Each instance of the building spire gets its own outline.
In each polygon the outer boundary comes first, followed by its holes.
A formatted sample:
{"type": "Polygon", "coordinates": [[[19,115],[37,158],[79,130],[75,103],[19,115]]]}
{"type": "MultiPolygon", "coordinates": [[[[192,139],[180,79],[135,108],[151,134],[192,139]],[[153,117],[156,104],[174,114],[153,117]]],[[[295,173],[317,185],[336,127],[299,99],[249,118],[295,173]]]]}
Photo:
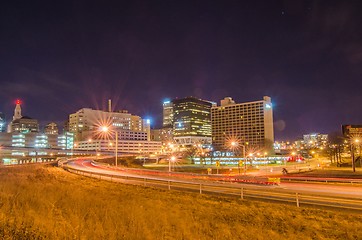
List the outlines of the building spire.
{"type": "Polygon", "coordinates": [[[14,112],[13,120],[20,119],[22,117],[21,112],[21,108],[20,104],[21,106],[21,102],[18,98],[18,100],[16,100],[16,106],[14,112]]]}
{"type": "Polygon", "coordinates": [[[108,112],[112,112],[112,102],[110,98],[108,101],[108,112]]]}

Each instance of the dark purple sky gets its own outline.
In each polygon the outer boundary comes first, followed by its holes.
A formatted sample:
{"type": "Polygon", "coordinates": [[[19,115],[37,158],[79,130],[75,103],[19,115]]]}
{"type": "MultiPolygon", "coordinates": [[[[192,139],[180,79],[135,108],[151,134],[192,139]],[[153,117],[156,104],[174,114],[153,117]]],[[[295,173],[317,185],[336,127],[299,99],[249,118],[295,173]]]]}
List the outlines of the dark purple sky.
{"type": "Polygon", "coordinates": [[[271,96],[274,104],[275,139],[291,139],[312,131],[327,133],[340,129],[340,125],[346,123],[362,124],[362,1],[275,1],[271,0],[259,1],[147,1],[26,1],[6,1],[0,8],[0,111],[5,112],[8,118],[12,116],[15,98],[23,99],[23,114],[39,119],[42,123],[50,121],[64,121],[68,115],[83,107],[101,108],[106,106],[107,99],[112,98],[118,109],[126,109],[143,117],[152,117],[154,127],[161,124],[161,105],[164,98],[194,96],[218,102],[223,97],[230,96],[238,102],[260,100],[265,95],[271,96]]]}

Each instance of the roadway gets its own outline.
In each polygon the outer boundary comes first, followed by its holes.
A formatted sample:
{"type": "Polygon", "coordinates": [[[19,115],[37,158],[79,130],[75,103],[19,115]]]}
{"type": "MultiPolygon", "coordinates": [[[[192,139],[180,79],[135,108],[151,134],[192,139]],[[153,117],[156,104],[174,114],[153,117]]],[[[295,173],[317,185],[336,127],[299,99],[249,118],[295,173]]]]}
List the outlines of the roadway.
{"type": "Polygon", "coordinates": [[[281,182],[279,185],[270,185],[272,186],[242,183],[230,183],[226,182],[220,183],[219,178],[217,183],[214,178],[208,178],[207,175],[194,174],[176,173],[169,173],[162,171],[153,171],[138,169],[131,169],[119,167],[112,167],[94,162],[89,159],[78,159],[73,161],[68,162],[68,166],[74,169],[91,173],[96,174],[110,175],[122,177],[144,178],[163,181],[174,181],[192,184],[200,184],[204,183],[215,184],[226,186],[235,186],[236,184],[240,187],[264,189],[267,190],[284,191],[296,193],[317,195],[337,197],[362,199],[362,186],[354,185],[338,185],[334,184],[312,183],[281,182]]]}

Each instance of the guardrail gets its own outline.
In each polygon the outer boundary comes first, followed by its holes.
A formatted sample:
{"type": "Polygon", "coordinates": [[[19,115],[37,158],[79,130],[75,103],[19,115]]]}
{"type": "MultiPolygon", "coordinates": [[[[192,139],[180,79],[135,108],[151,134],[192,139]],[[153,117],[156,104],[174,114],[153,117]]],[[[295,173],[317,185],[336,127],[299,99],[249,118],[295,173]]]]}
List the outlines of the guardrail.
{"type": "Polygon", "coordinates": [[[20,167],[24,166],[39,165],[53,164],[57,161],[55,160],[51,160],[51,161],[35,162],[20,163],[14,164],[0,164],[0,168],[7,168],[20,167]]]}
{"type": "Polygon", "coordinates": [[[149,177],[137,176],[128,176],[100,173],[94,173],[89,171],[77,169],[64,164],[62,167],[70,172],[99,179],[130,184],[161,188],[171,190],[179,190],[195,192],[202,194],[213,194],[237,197],[241,199],[254,199],[287,203],[294,204],[298,207],[302,205],[348,209],[362,211],[362,199],[358,198],[349,198],[333,196],[329,196],[324,194],[318,195],[300,192],[293,192],[288,190],[272,188],[261,188],[250,186],[240,185],[236,183],[232,184],[224,183],[211,183],[203,181],[198,181],[194,182],[169,179],[154,179],[149,177]]]}
{"type": "Polygon", "coordinates": [[[317,183],[329,183],[348,184],[362,184],[362,179],[352,179],[334,178],[315,178],[307,177],[309,178],[293,177],[281,177],[281,182],[292,182],[317,183]]]}

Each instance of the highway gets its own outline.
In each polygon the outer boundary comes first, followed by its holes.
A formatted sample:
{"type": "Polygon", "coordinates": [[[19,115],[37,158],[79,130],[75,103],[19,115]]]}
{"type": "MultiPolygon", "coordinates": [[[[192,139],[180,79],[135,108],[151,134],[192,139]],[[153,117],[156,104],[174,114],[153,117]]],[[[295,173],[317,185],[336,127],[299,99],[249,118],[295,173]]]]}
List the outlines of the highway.
{"type": "Polygon", "coordinates": [[[70,171],[89,176],[102,178],[102,179],[127,183],[172,189],[194,191],[202,193],[211,193],[225,195],[232,195],[244,198],[255,198],[263,200],[268,200],[290,202],[297,205],[304,204],[319,206],[343,208],[348,208],[362,211],[362,189],[361,185],[339,185],[333,184],[282,182],[278,185],[273,185],[255,184],[235,182],[228,182],[218,178],[208,178],[206,175],[178,173],[170,173],[162,171],[152,171],[137,169],[131,169],[119,167],[117,168],[108,166],[94,162],[89,159],[78,159],[67,162],[64,167],[70,171]]]}

